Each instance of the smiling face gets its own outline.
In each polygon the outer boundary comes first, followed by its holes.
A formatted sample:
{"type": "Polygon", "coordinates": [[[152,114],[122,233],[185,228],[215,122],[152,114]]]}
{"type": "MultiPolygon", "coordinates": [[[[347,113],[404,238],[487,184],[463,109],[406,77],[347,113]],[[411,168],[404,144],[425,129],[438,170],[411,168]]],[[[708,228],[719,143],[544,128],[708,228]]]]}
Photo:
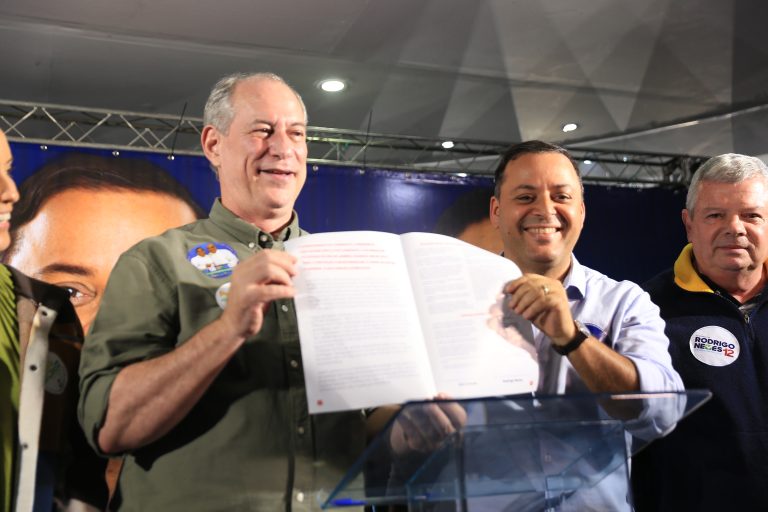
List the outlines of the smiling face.
{"type": "Polygon", "coordinates": [[[234,115],[227,132],[223,133],[212,126],[206,126],[203,132],[202,143],[206,156],[218,171],[223,205],[239,217],[267,231],[274,232],[289,223],[295,201],[306,180],[306,162],[307,154],[305,113],[297,96],[288,86],[279,81],[261,78],[241,81],[235,86],[230,99],[234,115]]]}
{"type": "Polygon", "coordinates": [[[10,237],[9,233],[11,213],[13,206],[19,199],[19,195],[15,183],[10,174],[12,165],[12,157],[9,145],[4,134],[0,131],[0,251],[7,249],[10,244],[10,237]]]}
{"type": "Polygon", "coordinates": [[[34,218],[18,230],[18,239],[8,264],[37,279],[69,289],[72,302],[84,329],[87,330],[95,315],[110,273],[121,253],[142,239],[159,234],[164,231],[196,220],[194,212],[184,201],[169,196],[152,192],[102,189],[98,190],[70,189],[49,198],[34,218]]]}
{"type": "Polygon", "coordinates": [[[579,179],[569,159],[560,153],[546,152],[542,153],[526,153],[509,162],[506,167],[498,198],[494,197],[491,202],[491,222],[498,229],[504,244],[504,254],[518,265],[523,272],[540,274],[559,279],[564,277],[570,266],[571,254],[583,227],[585,210],[579,179]]]}
{"type": "Polygon", "coordinates": [[[683,218],[689,242],[693,243],[693,250],[698,270],[719,285],[727,288],[727,282],[734,274],[755,273],[761,276],[764,263],[768,257],[768,183],[763,178],[752,178],[738,183],[724,183],[709,181],[701,181],[693,211],[683,210],[683,218]]]}

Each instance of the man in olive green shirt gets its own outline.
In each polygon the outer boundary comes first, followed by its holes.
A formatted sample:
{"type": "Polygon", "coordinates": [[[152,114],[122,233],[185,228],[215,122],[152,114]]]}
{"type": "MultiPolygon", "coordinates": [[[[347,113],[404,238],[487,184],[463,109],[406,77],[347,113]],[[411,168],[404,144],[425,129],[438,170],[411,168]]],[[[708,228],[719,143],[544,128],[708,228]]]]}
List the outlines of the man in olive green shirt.
{"type": "Polygon", "coordinates": [[[215,85],[206,104],[202,146],[221,183],[221,197],[212,208],[210,218],[142,242],[123,255],[112,272],[102,304],[84,348],[81,369],[80,420],[91,443],[103,454],[127,454],[113,506],[122,510],[318,510],[316,490],[329,491],[363,448],[365,432],[362,412],[308,416],[291,280],[296,271],[294,258],[281,250],[285,240],[302,235],[293,206],[306,178],[306,112],[300,97],[276,75],[259,74],[227,76],[215,85]],[[211,246],[236,255],[236,264],[200,269],[190,261],[211,246]]]}

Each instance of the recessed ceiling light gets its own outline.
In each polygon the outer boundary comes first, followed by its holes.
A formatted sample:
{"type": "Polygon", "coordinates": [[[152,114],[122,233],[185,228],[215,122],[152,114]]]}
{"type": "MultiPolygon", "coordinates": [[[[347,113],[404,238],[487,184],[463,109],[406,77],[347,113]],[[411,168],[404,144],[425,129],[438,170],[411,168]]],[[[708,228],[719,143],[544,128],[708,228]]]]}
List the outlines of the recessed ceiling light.
{"type": "Polygon", "coordinates": [[[445,149],[449,149],[453,148],[455,144],[454,143],[454,142],[449,140],[447,141],[442,142],[441,146],[445,149]]]}
{"type": "Polygon", "coordinates": [[[574,123],[567,123],[562,126],[562,131],[566,133],[574,131],[578,128],[578,124],[574,123]]]}
{"type": "Polygon", "coordinates": [[[346,84],[344,81],[337,79],[327,79],[320,82],[319,86],[323,91],[330,92],[340,92],[346,88],[346,84]]]}

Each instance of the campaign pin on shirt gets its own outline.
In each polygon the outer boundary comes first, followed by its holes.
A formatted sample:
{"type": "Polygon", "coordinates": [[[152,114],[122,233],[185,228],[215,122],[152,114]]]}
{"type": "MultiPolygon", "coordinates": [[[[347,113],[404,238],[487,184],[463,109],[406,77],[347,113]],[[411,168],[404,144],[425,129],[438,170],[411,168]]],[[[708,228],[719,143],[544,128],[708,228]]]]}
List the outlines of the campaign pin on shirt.
{"type": "Polygon", "coordinates": [[[606,335],[606,331],[596,325],[592,323],[587,322],[584,324],[590,332],[592,336],[601,342],[605,340],[606,335]]]}
{"type": "Polygon", "coordinates": [[[218,288],[215,293],[215,299],[218,305],[222,310],[225,309],[231,284],[229,281],[218,288]]]}
{"type": "Polygon", "coordinates": [[[689,344],[690,350],[692,354],[696,359],[705,364],[718,367],[730,365],[739,358],[740,350],[740,345],[737,339],[730,331],[718,326],[707,326],[701,328],[694,332],[690,339],[689,344]]]}
{"type": "Polygon", "coordinates": [[[187,258],[189,262],[206,276],[216,279],[220,279],[225,278],[231,275],[234,268],[239,262],[235,250],[229,245],[219,242],[208,242],[194,246],[187,252],[187,258]]]}
{"type": "Polygon", "coordinates": [[[65,390],[69,379],[67,370],[63,362],[59,356],[52,352],[48,352],[44,387],[46,391],[52,394],[58,395],[62,394],[65,390]]]}

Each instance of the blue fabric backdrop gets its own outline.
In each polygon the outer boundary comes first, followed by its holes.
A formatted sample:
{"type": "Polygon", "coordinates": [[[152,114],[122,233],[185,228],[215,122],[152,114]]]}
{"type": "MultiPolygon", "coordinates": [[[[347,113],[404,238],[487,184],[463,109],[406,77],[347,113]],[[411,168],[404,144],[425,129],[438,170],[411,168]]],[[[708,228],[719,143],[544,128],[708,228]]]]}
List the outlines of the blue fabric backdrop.
{"type": "MultiPolygon", "coordinates": [[[[306,185],[296,206],[303,227],[311,232],[355,230],[372,230],[402,233],[413,231],[432,231],[441,213],[461,195],[474,188],[492,187],[492,180],[485,178],[466,178],[370,169],[363,171],[354,168],[310,165],[306,185]]],[[[574,252],[581,262],[616,279],[627,279],[641,283],[671,265],[685,242],[685,235],[680,218],[685,196],[683,191],[660,188],[643,189],[586,185],[587,224],[574,252]]],[[[113,158],[144,158],[167,170],[170,174],[187,187],[196,201],[207,211],[218,194],[218,182],[203,157],[177,156],[171,160],[165,155],[123,151],[113,158]]],[[[75,151],[110,156],[110,151],[50,146],[43,150],[38,144],[12,143],[15,179],[19,183],[47,161],[75,151]]]]}

